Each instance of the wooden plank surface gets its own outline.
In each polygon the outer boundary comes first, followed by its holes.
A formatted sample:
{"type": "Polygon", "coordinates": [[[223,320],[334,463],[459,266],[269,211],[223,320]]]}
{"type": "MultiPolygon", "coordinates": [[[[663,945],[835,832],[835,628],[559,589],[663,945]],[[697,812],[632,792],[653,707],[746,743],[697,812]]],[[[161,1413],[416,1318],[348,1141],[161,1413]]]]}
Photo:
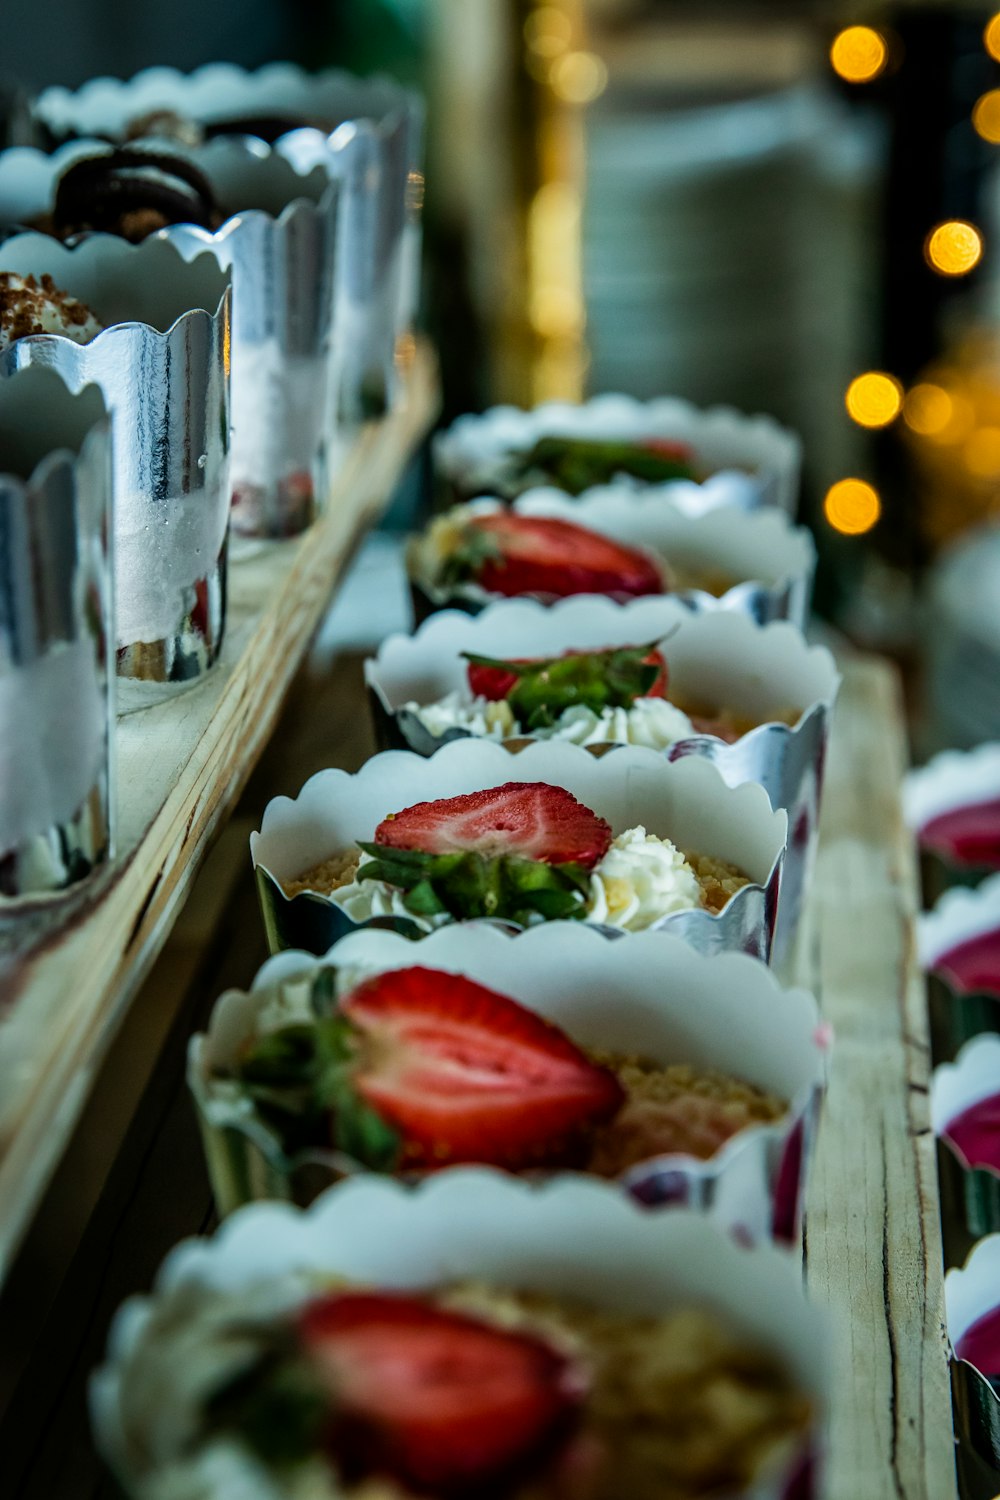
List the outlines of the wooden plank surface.
{"type": "Polygon", "coordinates": [[[953,1500],[956,1490],[944,1318],[941,1240],[934,1146],[927,1113],[930,1052],[924,985],[916,964],[912,924],[918,898],[917,865],[912,841],[902,823],[898,793],[907,755],[897,681],[889,667],[871,659],[848,663],[831,742],[819,854],[806,934],[798,956],[796,980],[814,990],[835,1033],[832,1071],[808,1193],[806,1258],[809,1293],[829,1310],[833,1338],[832,1415],[827,1500],[953,1500]]]}
{"type": "Polygon", "coordinates": [[[234,803],[269,736],[292,678],[354,545],[388,499],[436,409],[436,381],[431,353],[418,345],[408,369],[401,404],[382,422],[365,428],[347,456],[320,521],[299,541],[267,546],[231,566],[228,629],[221,662],[202,685],[165,703],[119,720],[119,856],[111,868],[63,908],[60,928],[27,915],[7,928],[0,1013],[0,1279],[56,1160],[67,1142],[106,1045],[170,929],[210,841],[234,803]]]}

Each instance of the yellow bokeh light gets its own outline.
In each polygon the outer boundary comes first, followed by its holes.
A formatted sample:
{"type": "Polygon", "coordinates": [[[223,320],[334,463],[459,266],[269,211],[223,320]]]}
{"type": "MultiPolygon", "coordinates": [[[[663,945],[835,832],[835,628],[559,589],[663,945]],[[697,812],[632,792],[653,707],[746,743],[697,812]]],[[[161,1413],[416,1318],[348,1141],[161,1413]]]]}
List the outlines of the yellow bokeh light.
{"type": "Polygon", "coordinates": [[[856,377],[849,386],[845,396],[847,410],[852,419],[860,425],[869,428],[884,428],[898,416],[903,404],[903,392],[899,380],[886,372],[870,371],[856,377]]]}
{"type": "Polygon", "coordinates": [[[921,436],[936,437],[943,435],[951,423],[955,409],[953,399],[947,390],[937,384],[925,382],[915,385],[906,395],[904,405],[904,420],[910,429],[921,436]]]}
{"type": "Polygon", "coordinates": [[[544,55],[553,56],[570,44],[573,29],[570,17],[556,5],[538,7],[526,20],[524,28],[525,41],[532,50],[544,55]]]}
{"type": "Polygon", "coordinates": [[[855,25],[841,30],[835,38],[830,49],[830,59],[835,72],[846,81],[853,83],[867,83],[878,77],[884,70],[888,62],[889,50],[885,38],[875,29],[867,26],[855,25]]]}
{"type": "Polygon", "coordinates": [[[986,49],[994,59],[1000,60],[1000,14],[997,14],[988,22],[984,31],[984,42],[986,49]]]}
{"type": "Polygon", "coordinates": [[[564,101],[575,104],[586,104],[597,98],[605,89],[607,82],[607,68],[602,59],[593,53],[577,50],[564,53],[554,62],[549,81],[554,92],[564,101]]]}
{"type": "Polygon", "coordinates": [[[856,478],[847,478],[832,484],[824,500],[824,514],[829,524],[840,533],[853,536],[865,533],[875,525],[881,514],[881,502],[877,491],[871,484],[856,478]]]}
{"type": "Polygon", "coordinates": [[[993,480],[1000,478],[1000,427],[992,426],[984,426],[973,432],[965,444],[964,457],[967,469],[976,477],[993,480]]]}
{"type": "Polygon", "coordinates": [[[992,89],[979,98],[974,108],[972,117],[974,128],[983,139],[993,144],[1000,144],[1000,89],[992,89]]]}
{"type": "Polygon", "coordinates": [[[927,237],[925,244],[925,257],[929,265],[940,274],[948,276],[959,276],[969,273],[981,260],[983,252],[982,236],[975,226],[964,220],[948,220],[935,227],[927,237]]]}

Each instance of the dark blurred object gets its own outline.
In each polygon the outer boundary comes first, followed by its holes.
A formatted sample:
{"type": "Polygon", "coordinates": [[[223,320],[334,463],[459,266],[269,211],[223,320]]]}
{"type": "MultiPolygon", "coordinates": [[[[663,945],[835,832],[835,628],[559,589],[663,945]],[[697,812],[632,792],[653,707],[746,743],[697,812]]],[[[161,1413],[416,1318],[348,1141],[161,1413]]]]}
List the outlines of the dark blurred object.
{"type": "Polygon", "coordinates": [[[9,77],[0,79],[0,150],[11,147],[32,145],[34,130],[31,115],[29,92],[18,82],[9,77]]]}
{"type": "Polygon", "coordinates": [[[951,220],[982,224],[985,178],[996,162],[996,149],[977,134],[972,119],[977,99],[1000,82],[1000,69],[984,47],[983,28],[990,11],[939,5],[898,5],[888,17],[900,60],[878,88],[892,124],[884,212],[883,319],[883,366],[908,383],[942,348],[942,318],[951,303],[968,298],[977,289],[982,269],[958,277],[939,274],[929,265],[924,252],[925,240],[935,226],[951,220]]]}

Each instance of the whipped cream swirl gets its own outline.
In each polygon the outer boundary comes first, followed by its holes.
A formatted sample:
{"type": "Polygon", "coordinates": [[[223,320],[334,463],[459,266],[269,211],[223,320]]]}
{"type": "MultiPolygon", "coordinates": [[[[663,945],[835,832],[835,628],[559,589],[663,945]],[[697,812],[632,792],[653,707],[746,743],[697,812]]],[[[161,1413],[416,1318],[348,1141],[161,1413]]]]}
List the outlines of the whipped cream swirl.
{"type": "MultiPolygon", "coordinates": [[[[602,744],[627,744],[662,750],[697,733],[688,715],[664,698],[638,698],[628,707],[606,707],[599,712],[580,704],[564,709],[553,726],[530,731],[530,738],[540,740],[562,740],[583,746],[602,744]]],[[[454,729],[461,729],[473,736],[497,740],[526,735],[506,701],[493,702],[482,697],[470,698],[457,688],[433,704],[423,705],[413,702],[403,705],[403,710],[414,715],[431,734],[439,737],[454,729]]]]}

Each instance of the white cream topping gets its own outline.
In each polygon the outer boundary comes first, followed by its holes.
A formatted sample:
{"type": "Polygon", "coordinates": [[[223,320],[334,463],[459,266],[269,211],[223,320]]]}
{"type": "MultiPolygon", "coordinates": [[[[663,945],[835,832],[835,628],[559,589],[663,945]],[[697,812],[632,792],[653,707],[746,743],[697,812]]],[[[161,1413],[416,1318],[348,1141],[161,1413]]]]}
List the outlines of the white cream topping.
{"type": "MultiPolygon", "coordinates": [[[[619,835],[592,873],[584,921],[636,932],[652,925],[660,916],[701,906],[701,890],[696,876],[679,849],[668,839],[661,839],[638,826],[619,835]]],[[[354,881],[333,891],[330,899],[343,908],[353,922],[362,923],[377,917],[400,917],[414,924],[425,933],[454,921],[450,914],[416,915],[407,910],[403,891],[380,880],[354,881]]],[[[362,866],[371,856],[362,854],[362,866]]]]}
{"type": "Polygon", "coordinates": [[[5,349],[26,333],[58,334],[84,345],[101,332],[103,326],[84,303],[53,285],[50,278],[23,277],[14,272],[0,273],[0,349],[5,349]]]}
{"type": "Polygon", "coordinates": [[[701,903],[701,888],[694,872],[679,849],[669,840],[650,834],[640,825],[619,835],[591,875],[591,889],[586,920],[630,931],[644,930],[664,915],[699,907],[701,903]]]}
{"type": "MultiPolygon", "coordinates": [[[[553,726],[530,731],[530,738],[541,740],[558,739],[584,746],[599,744],[629,744],[662,750],[696,733],[689,716],[664,698],[639,698],[628,708],[605,708],[598,713],[582,704],[565,709],[553,726]]],[[[414,715],[433,735],[440,736],[454,728],[460,728],[474,736],[498,740],[526,734],[505,702],[491,702],[481,697],[470,698],[459,689],[430,705],[407,703],[402,707],[414,715]]]]}
{"type": "Polygon", "coordinates": [[[467,522],[475,515],[480,513],[480,509],[468,504],[453,507],[443,514],[435,517],[424,531],[411,539],[409,550],[409,562],[411,574],[420,582],[432,586],[447,561],[460,545],[467,522]]]}
{"type": "Polygon", "coordinates": [[[431,734],[439,737],[453,729],[465,730],[471,735],[499,741],[521,733],[519,724],[505,700],[491,701],[481,697],[470,698],[457,688],[435,703],[426,705],[410,702],[403,705],[403,710],[412,713],[431,734]]]}

